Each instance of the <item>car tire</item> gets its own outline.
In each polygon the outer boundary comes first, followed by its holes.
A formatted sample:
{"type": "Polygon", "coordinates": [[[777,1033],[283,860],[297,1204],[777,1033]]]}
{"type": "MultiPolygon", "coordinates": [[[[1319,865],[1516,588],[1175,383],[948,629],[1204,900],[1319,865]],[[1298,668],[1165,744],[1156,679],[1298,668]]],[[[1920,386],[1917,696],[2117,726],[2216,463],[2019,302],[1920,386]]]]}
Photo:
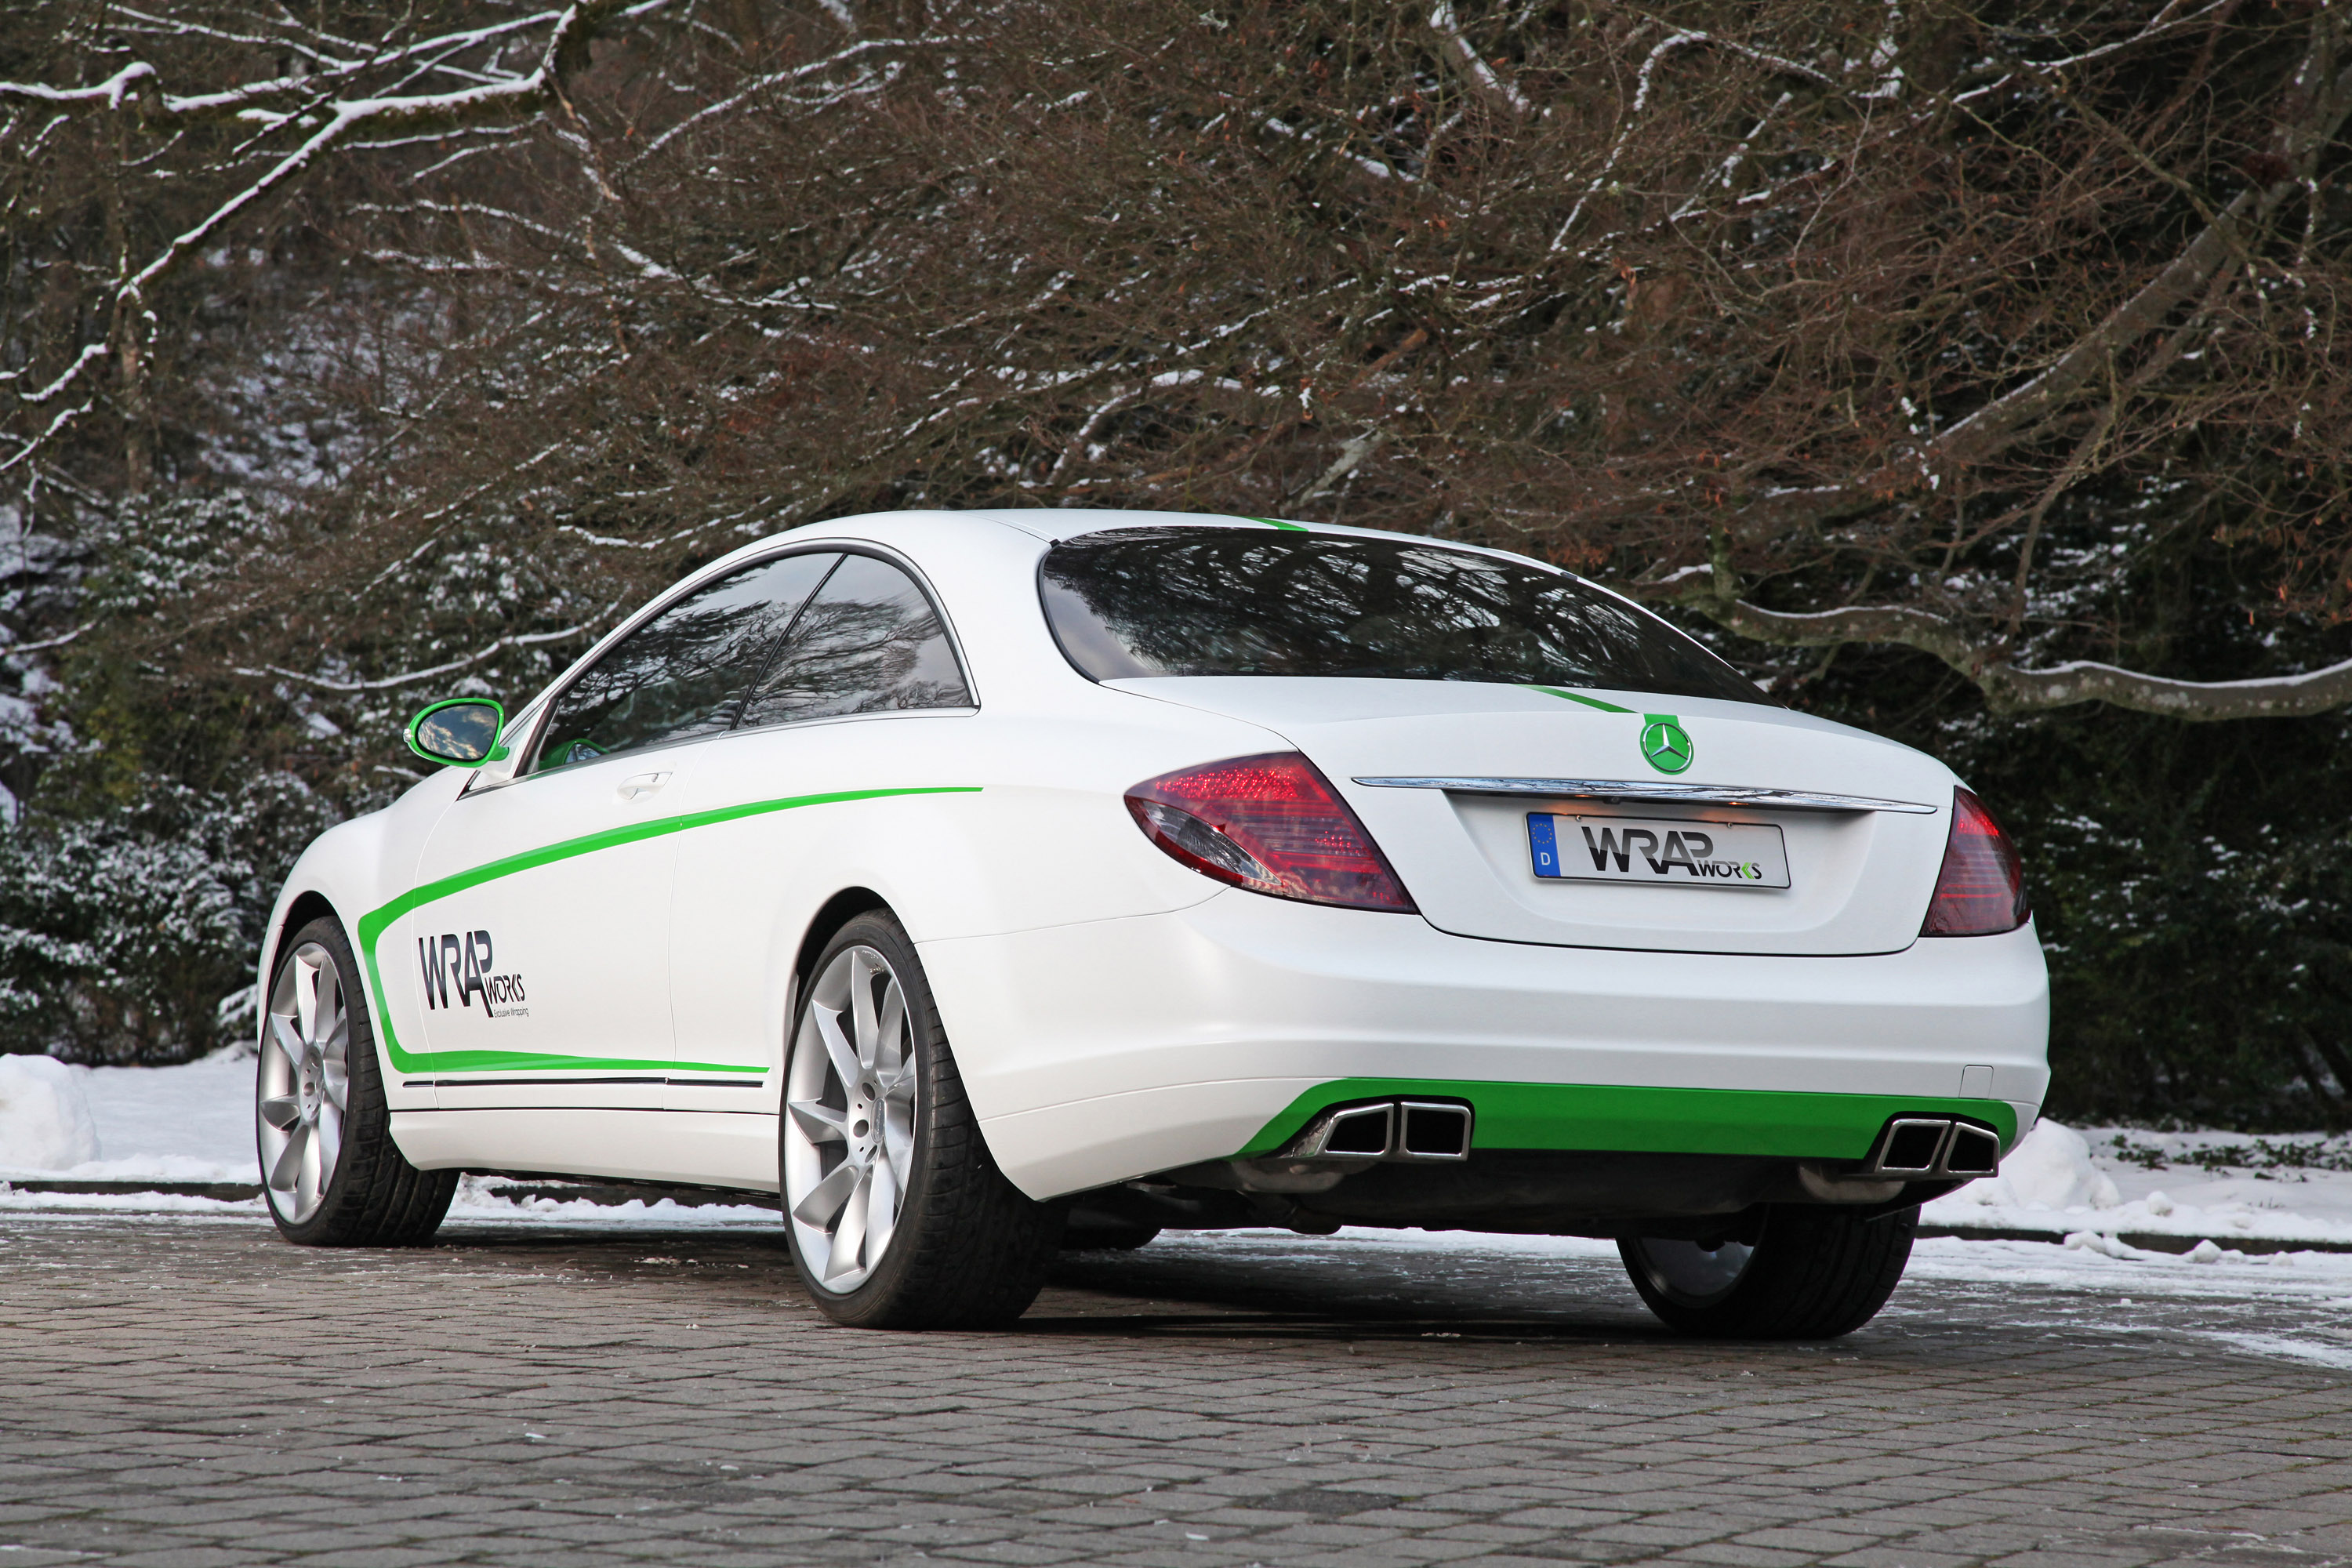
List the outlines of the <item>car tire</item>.
{"type": "Polygon", "coordinates": [[[256,1132],[265,1202],[281,1236],[297,1245],[329,1247],[403,1247],[428,1242],[446,1215],[459,1180],[457,1171],[421,1171],[407,1161],[393,1140],[372,1025],[352,950],[338,921],[321,916],[284,941],[264,1004],[256,1091],[256,1132]]]}
{"type": "Polygon", "coordinates": [[[1692,1336],[1727,1339],[1790,1340],[1836,1338],[1862,1327],[1880,1310],[1903,1277],[1918,1219],[1916,1206],[1867,1220],[1824,1206],[1779,1205],[1767,1207],[1752,1242],[1727,1241],[1711,1249],[1692,1241],[1649,1237],[1620,1238],[1619,1248],[1633,1283],[1652,1312],[1670,1328],[1692,1336]]]}
{"type": "Polygon", "coordinates": [[[914,946],[894,918],[877,910],[849,921],[822,950],[798,1001],[786,1056],[779,1176],[793,1264],[809,1296],[828,1317],[848,1326],[898,1330],[1001,1327],[1019,1318],[1034,1299],[1059,1241],[1060,1212],[1023,1194],[996,1167],[969,1103],[914,946]]]}

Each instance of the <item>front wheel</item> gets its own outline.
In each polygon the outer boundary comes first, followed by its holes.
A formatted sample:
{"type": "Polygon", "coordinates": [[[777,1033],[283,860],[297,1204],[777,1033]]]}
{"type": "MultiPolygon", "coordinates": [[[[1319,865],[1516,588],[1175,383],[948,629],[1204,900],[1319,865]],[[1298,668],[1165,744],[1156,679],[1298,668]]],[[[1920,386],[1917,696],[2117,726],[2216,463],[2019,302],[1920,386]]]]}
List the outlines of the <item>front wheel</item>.
{"type": "Polygon", "coordinates": [[[997,1327],[1017,1319],[1035,1297],[1058,1238],[1057,1213],[1019,1193],[993,1164],[968,1102],[913,945],[895,921],[877,911],[852,920],[823,950],[800,1002],[786,1063],[780,1174],[792,1255],[803,1284],[820,1310],[845,1325],[898,1329],[997,1327]]]}
{"type": "Polygon", "coordinates": [[[1751,1241],[1726,1239],[1710,1247],[1691,1240],[1654,1237],[1620,1238],[1619,1248],[1631,1279],[1651,1311],[1672,1329],[1698,1337],[1757,1339],[1829,1339],[1849,1333],[1872,1320],[1891,1295],[1905,1271],[1918,1216],[1916,1207],[1867,1220],[1820,1206],[1774,1205],[1766,1209],[1751,1241]]]}
{"type": "Polygon", "coordinates": [[[320,1246],[406,1246],[427,1241],[447,1212],[459,1173],[420,1171],[394,1144],[368,1010],[357,985],[358,967],[339,921],[324,916],[308,923],[285,943],[271,982],[259,1047],[256,1098],[257,1145],[266,1199],[278,1232],[296,1244],[320,1246]]]}

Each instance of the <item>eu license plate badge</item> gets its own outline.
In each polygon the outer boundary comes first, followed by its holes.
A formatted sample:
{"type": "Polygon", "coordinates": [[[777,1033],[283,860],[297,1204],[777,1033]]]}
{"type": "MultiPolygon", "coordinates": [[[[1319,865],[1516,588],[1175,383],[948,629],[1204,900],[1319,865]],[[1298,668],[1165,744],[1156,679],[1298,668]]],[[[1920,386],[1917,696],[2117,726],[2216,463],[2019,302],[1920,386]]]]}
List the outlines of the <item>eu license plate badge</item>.
{"type": "Polygon", "coordinates": [[[1529,812],[1527,820],[1532,868],[1538,879],[1613,881],[1673,886],[1787,889],[1791,885],[1781,830],[1778,825],[1529,812]]]}

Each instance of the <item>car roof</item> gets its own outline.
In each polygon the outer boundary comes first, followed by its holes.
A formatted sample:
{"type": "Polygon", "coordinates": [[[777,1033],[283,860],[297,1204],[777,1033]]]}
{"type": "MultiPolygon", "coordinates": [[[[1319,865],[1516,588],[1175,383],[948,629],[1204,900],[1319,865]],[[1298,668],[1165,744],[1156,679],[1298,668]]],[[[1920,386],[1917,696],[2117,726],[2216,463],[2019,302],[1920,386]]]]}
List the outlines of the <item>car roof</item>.
{"type": "Polygon", "coordinates": [[[981,508],[965,510],[929,509],[851,515],[803,524],[731,551],[720,564],[730,564],[782,543],[866,538],[882,544],[898,544],[901,524],[988,521],[1049,545],[1094,533],[1137,528],[1206,528],[1264,529],[1409,542],[1509,560],[1556,571],[1563,569],[1526,553],[1463,542],[1401,531],[1235,514],[1116,509],[1063,508],[981,508]]]}

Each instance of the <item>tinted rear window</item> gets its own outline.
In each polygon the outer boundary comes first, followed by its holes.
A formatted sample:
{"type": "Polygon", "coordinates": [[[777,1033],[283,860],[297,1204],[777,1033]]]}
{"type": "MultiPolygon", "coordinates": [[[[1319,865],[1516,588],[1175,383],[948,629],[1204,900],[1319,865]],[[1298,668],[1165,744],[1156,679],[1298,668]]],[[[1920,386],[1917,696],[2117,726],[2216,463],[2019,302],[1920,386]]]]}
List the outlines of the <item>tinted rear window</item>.
{"type": "Polygon", "coordinates": [[[1080,671],[1097,680],[1158,676],[1239,675],[1435,679],[1610,689],[1752,702],[1768,701],[1739,672],[1662,621],[1561,573],[1426,543],[1234,529],[1142,528],[1085,535],[1053,547],[1040,577],[1046,616],[1066,654],[1080,671]]]}

